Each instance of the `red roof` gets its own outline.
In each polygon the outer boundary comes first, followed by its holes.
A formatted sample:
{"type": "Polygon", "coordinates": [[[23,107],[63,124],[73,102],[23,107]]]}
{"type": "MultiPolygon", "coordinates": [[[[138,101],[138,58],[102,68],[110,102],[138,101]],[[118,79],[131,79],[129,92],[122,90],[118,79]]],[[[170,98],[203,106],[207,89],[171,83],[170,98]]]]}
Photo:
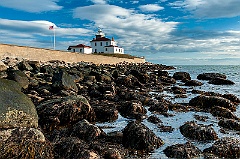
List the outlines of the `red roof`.
{"type": "Polygon", "coordinates": [[[79,44],[75,46],[69,46],[69,47],[82,48],[92,48],[89,46],[87,46],[83,44],[79,44]]]}
{"type": "Polygon", "coordinates": [[[101,37],[101,38],[94,39],[90,42],[97,41],[112,41],[110,39],[105,37],[101,37]]]}

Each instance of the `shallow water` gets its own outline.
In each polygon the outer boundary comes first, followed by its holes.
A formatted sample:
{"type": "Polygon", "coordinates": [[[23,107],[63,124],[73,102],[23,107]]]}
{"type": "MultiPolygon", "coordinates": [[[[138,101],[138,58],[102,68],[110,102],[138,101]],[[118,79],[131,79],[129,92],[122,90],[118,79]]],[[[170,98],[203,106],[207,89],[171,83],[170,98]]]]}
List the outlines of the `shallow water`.
{"type": "MultiPolygon", "coordinates": [[[[155,150],[149,157],[149,159],[157,158],[167,158],[163,152],[166,147],[175,144],[184,143],[190,141],[201,150],[211,146],[215,142],[199,142],[185,138],[180,132],[179,127],[188,121],[195,121],[199,124],[210,125],[210,123],[218,135],[219,138],[232,136],[233,137],[240,138],[240,135],[235,131],[229,131],[225,134],[221,133],[217,118],[212,116],[210,113],[200,112],[179,112],[169,111],[168,113],[175,115],[171,117],[165,117],[162,115],[157,115],[162,121],[164,126],[171,126],[175,129],[171,133],[167,132],[161,132],[157,125],[150,123],[146,120],[143,121],[143,123],[152,130],[159,137],[163,140],[165,144],[161,147],[155,150]],[[194,115],[205,116],[209,117],[205,122],[199,121],[194,118],[194,115]]],[[[240,66],[228,66],[224,65],[218,66],[192,66],[176,66],[177,70],[169,70],[170,75],[173,75],[173,73],[178,71],[182,71],[190,73],[192,79],[197,79],[197,75],[203,73],[207,73],[212,72],[224,74],[227,76],[227,79],[234,81],[236,85],[227,85],[221,86],[208,84],[207,81],[200,81],[204,83],[204,86],[191,87],[187,87],[181,86],[182,83],[178,81],[177,85],[179,85],[182,87],[187,88],[187,92],[188,98],[174,98],[173,94],[166,92],[159,93],[166,95],[166,98],[170,100],[174,103],[188,103],[190,99],[198,95],[190,94],[193,89],[199,90],[208,91],[224,94],[230,93],[240,97],[240,66]]],[[[110,123],[106,123],[96,124],[99,126],[111,126],[115,128],[102,129],[107,133],[114,131],[120,131],[125,128],[129,120],[124,118],[120,114],[119,117],[115,122],[110,123]]],[[[233,112],[240,118],[240,106],[238,106],[237,111],[233,112]]],[[[153,115],[151,112],[146,113],[148,116],[153,115]]]]}

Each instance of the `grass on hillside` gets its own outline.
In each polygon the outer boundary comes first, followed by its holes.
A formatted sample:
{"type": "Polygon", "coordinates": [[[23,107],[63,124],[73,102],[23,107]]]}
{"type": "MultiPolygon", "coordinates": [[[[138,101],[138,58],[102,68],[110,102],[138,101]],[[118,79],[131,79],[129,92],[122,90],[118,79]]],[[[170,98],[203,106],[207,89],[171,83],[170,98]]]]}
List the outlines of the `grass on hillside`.
{"type": "Polygon", "coordinates": [[[99,55],[108,56],[122,58],[134,59],[135,58],[139,58],[141,57],[134,56],[127,54],[114,54],[100,53],[94,53],[94,55],[99,55]]]}

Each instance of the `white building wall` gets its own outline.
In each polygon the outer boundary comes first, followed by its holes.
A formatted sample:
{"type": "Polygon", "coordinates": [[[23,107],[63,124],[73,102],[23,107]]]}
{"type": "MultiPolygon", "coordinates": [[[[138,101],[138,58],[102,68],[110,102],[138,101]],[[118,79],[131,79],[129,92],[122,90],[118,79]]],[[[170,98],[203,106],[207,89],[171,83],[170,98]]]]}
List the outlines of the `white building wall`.
{"type": "Polygon", "coordinates": [[[84,53],[87,54],[91,54],[92,52],[92,48],[84,48],[84,53]]]}
{"type": "Polygon", "coordinates": [[[112,54],[110,53],[124,54],[124,49],[123,48],[115,47],[105,47],[105,53],[109,53],[112,54]],[[107,50],[106,51],[106,49],[107,49],[107,50]]]}
{"type": "Polygon", "coordinates": [[[71,52],[76,52],[89,54],[92,53],[92,48],[87,48],[75,47],[71,47],[71,51],[70,49],[71,52]]]}
{"type": "Polygon", "coordinates": [[[95,52],[99,53],[103,53],[106,51],[104,50],[105,48],[103,47],[108,46],[111,44],[111,41],[94,41],[89,43],[91,43],[91,45],[93,54],[95,52]]]}

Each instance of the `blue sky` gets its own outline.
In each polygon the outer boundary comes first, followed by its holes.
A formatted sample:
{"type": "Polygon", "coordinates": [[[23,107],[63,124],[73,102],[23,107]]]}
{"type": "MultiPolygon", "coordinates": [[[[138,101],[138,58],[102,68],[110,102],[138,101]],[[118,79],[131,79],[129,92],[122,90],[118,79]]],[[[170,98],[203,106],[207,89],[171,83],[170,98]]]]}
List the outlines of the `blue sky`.
{"type": "Polygon", "coordinates": [[[240,65],[240,1],[238,0],[170,0],[76,0],[0,0],[0,43],[23,45],[51,49],[53,48],[53,31],[49,30],[49,26],[54,25],[56,36],[56,49],[61,50],[66,50],[69,45],[85,44],[90,45],[89,41],[94,38],[99,26],[103,30],[108,38],[114,37],[118,44],[125,49],[125,53],[145,57],[147,61],[171,65],[193,64],[198,65],[231,64],[240,65]]]}

